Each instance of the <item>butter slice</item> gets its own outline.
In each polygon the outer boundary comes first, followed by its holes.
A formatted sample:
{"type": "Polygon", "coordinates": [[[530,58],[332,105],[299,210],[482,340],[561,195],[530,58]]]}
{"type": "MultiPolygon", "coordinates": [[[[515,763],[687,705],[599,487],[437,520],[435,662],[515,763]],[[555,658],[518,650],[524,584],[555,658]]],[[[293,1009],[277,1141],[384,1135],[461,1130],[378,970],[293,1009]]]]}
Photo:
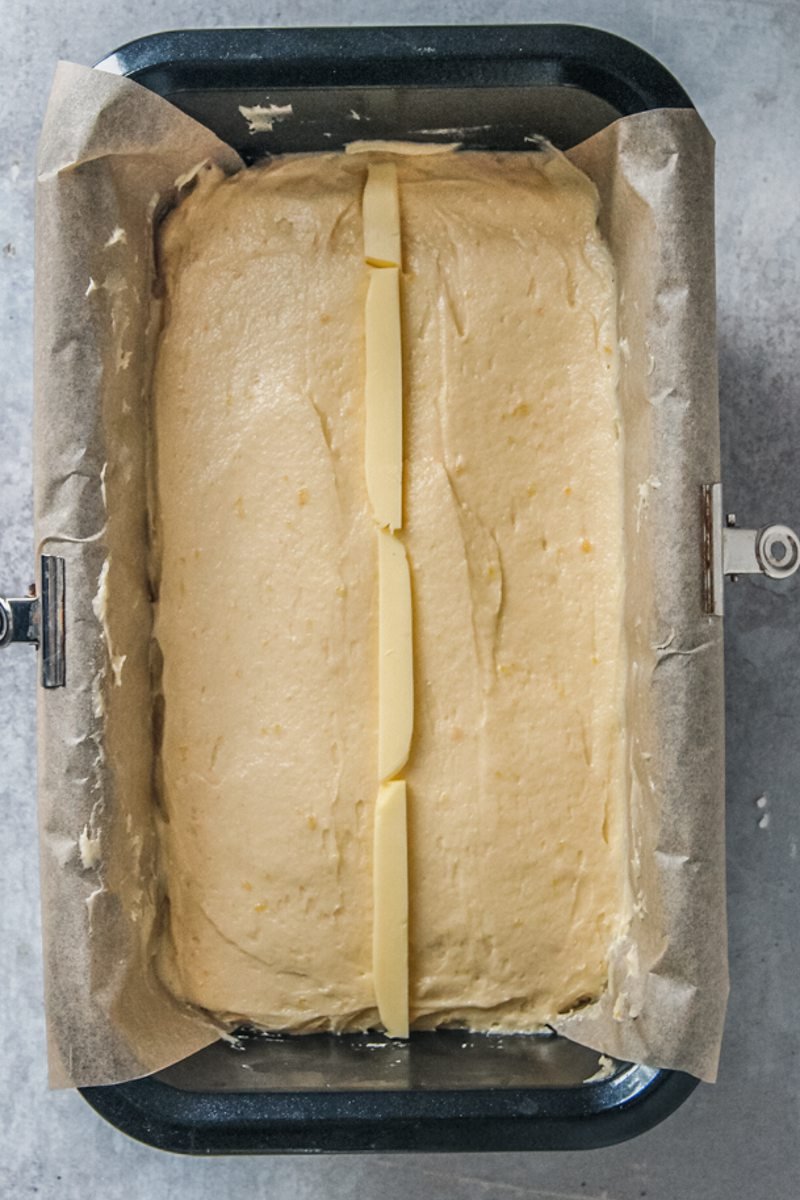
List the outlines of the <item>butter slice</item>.
{"type": "Polygon", "coordinates": [[[368,175],[364,190],[362,203],[364,238],[364,258],[369,265],[379,267],[398,267],[402,266],[401,253],[400,221],[397,170],[395,163],[372,163],[368,169],[368,175]]]}
{"type": "Polygon", "coordinates": [[[365,452],[365,469],[367,490],[375,519],[380,526],[396,530],[402,526],[402,480],[403,430],[402,363],[399,290],[399,272],[397,268],[370,268],[365,317],[366,357],[365,403],[366,411],[365,452]]]}
{"type": "Polygon", "coordinates": [[[379,779],[385,781],[398,773],[407,762],[412,734],[414,697],[411,594],[408,562],[403,544],[391,534],[378,530],[379,597],[378,763],[379,779]]]}
{"type": "Polygon", "coordinates": [[[407,1038],[409,1033],[408,974],[408,894],[407,809],[406,785],[404,781],[393,781],[379,786],[375,812],[373,880],[373,970],[375,997],[381,1021],[390,1037],[407,1038]]]}

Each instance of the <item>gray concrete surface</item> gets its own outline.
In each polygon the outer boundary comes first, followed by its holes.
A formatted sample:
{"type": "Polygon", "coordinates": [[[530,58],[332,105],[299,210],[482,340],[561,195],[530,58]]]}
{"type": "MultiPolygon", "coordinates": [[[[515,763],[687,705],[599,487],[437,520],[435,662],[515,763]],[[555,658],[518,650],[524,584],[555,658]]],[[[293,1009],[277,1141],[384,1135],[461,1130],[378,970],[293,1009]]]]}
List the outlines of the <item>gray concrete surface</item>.
{"type": "MultiPolygon", "coordinates": [[[[18,648],[0,660],[2,864],[0,871],[0,1038],[0,1197],[101,1197],[105,1200],[237,1196],[338,1200],[347,1197],[537,1197],[541,1200],[669,1200],[792,1200],[800,1194],[799,986],[800,698],[800,587],[744,582],[729,590],[727,623],[729,875],[732,993],[720,1081],[698,1089],[689,1102],[660,1128],[621,1147],[581,1154],[531,1154],[193,1161],[139,1147],[101,1122],[76,1094],[46,1092],[36,852],[33,655],[18,648]]],[[[800,219],[797,117],[800,110],[800,5],[797,0],[565,0],[412,2],[220,3],[213,6],[194,0],[145,0],[131,6],[90,0],[2,0],[0,54],[0,397],[0,582],[8,588],[27,582],[32,559],[30,489],[33,248],[33,153],[54,62],[61,56],[90,65],[117,44],[160,28],[211,25],[572,20],[620,32],[660,57],[683,82],[718,140],[718,261],[723,444],[727,501],[747,523],[781,519],[799,526],[800,361],[800,219]]]]}

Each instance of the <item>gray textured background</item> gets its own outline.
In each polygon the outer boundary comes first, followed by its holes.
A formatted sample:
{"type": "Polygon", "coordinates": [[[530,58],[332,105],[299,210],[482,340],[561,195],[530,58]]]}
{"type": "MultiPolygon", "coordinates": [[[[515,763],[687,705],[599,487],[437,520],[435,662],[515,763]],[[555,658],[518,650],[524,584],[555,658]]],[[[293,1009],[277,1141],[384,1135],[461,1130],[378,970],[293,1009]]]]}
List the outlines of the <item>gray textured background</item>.
{"type": "MultiPolygon", "coordinates": [[[[727,624],[729,877],[732,995],[719,1084],[700,1088],[665,1125],[622,1147],[581,1154],[338,1157],[198,1161],[175,1158],[138,1146],[102,1123],[76,1094],[46,1092],[35,824],[34,655],[16,647],[0,661],[2,695],[0,945],[6,961],[0,984],[0,1197],[90,1197],[133,1200],[166,1196],[312,1198],[437,1196],[558,1200],[696,1200],[791,1200],[800,1195],[800,986],[800,909],[798,905],[800,756],[797,648],[800,587],[796,580],[786,587],[749,580],[729,587],[727,624]]],[[[800,526],[797,474],[800,427],[797,361],[800,356],[800,215],[797,123],[800,110],[800,2],[791,0],[554,0],[550,3],[392,2],[242,3],[203,5],[195,0],[143,0],[130,6],[91,0],[1,0],[0,91],[4,113],[0,128],[0,591],[27,585],[32,563],[30,500],[34,148],[54,64],[59,56],[90,64],[130,38],[165,28],[208,25],[398,23],[562,20],[592,24],[625,35],[662,59],[688,90],[718,141],[718,275],[723,455],[726,502],[745,524],[781,520],[800,526]]]]}

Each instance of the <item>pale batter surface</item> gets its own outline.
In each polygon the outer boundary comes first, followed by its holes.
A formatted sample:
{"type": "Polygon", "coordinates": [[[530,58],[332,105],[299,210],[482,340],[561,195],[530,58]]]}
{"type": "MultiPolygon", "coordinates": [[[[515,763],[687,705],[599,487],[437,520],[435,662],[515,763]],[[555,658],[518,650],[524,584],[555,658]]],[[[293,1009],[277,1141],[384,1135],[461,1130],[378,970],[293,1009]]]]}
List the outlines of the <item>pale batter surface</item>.
{"type": "Polygon", "coordinates": [[[616,300],[610,258],[596,231],[596,200],[592,184],[560,157],[539,168],[540,155],[468,155],[416,162],[405,167],[402,199],[406,273],[407,539],[414,589],[417,708],[408,779],[410,837],[412,1013],[433,1025],[445,1014],[477,1028],[527,1029],[603,989],[608,946],[621,925],[624,791],[622,596],[623,592],[622,460],[616,392],[616,300]]]}
{"type": "MultiPolygon", "coordinates": [[[[596,231],[596,197],[588,180],[557,155],[468,154],[397,158],[403,238],[405,541],[412,572],[416,706],[408,779],[411,1003],[418,1025],[457,1021],[479,1028],[530,1029],[604,988],[608,947],[624,921],[624,874],[622,458],[616,392],[615,295],[611,263],[596,231]]],[[[371,973],[372,821],[377,781],[377,571],[374,530],[364,482],[364,298],[361,207],[367,156],[321,155],[287,160],[222,181],[211,173],[168,220],[161,245],[167,309],[154,382],[157,541],[161,563],[155,634],[163,656],[162,841],[168,916],[158,962],[173,991],[197,1005],[280,1029],[357,1028],[376,1023],[371,973]]]]}
{"type": "Polygon", "coordinates": [[[367,509],[362,450],[364,273],[361,258],[360,196],[364,180],[345,159],[295,161],[203,185],[169,219],[162,247],[168,310],[153,384],[161,577],[155,631],[164,659],[163,801],[169,820],[163,831],[170,937],[161,944],[161,965],[176,993],[211,1010],[245,1015],[275,1029],[364,1022],[374,1018],[371,976],[371,831],[376,772],[375,654],[372,641],[377,595],[373,521],[367,509]]]}

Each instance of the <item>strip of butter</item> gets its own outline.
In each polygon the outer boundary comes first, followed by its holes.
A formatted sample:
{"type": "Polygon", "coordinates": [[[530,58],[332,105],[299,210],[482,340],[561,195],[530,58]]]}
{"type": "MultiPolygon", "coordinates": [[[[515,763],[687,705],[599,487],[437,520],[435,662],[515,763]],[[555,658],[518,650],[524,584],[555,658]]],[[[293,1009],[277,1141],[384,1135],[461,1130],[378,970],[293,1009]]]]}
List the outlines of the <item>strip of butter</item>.
{"type": "Polygon", "coordinates": [[[370,163],[362,200],[364,241],[364,257],[368,265],[379,267],[401,267],[401,247],[399,201],[396,164],[390,163],[370,163]]]}
{"type": "Polygon", "coordinates": [[[375,808],[373,890],[373,966],[375,995],[381,1021],[390,1037],[407,1038],[409,1033],[408,972],[408,895],[407,810],[406,785],[404,781],[394,781],[380,785],[375,808]]]}
{"type": "Polygon", "coordinates": [[[395,530],[402,526],[402,464],[403,446],[402,363],[399,282],[399,271],[397,267],[381,268],[368,267],[369,281],[365,313],[366,362],[365,397],[366,417],[365,440],[365,469],[367,490],[376,521],[380,526],[395,530]]]}
{"type": "Polygon", "coordinates": [[[396,537],[379,529],[378,537],[379,593],[378,767],[380,780],[384,781],[396,775],[404,766],[408,758],[412,733],[414,700],[411,593],[409,568],[404,546],[396,537]]]}
{"type": "Polygon", "coordinates": [[[373,970],[375,998],[381,1020],[389,1036],[405,1038],[409,1032],[407,807],[405,781],[392,779],[407,763],[413,724],[413,669],[410,576],[404,545],[392,534],[402,525],[402,456],[403,452],[402,367],[399,269],[401,265],[400,213],[396,165],[387,163],[370,163],[362,200],[364,256],[369,274],[365,320],[366,356],[366,407],[365,470],[367,490],[378,529],[379,612],[378,763],[380,783],[375,812],[373,883],[373,970]]]}

